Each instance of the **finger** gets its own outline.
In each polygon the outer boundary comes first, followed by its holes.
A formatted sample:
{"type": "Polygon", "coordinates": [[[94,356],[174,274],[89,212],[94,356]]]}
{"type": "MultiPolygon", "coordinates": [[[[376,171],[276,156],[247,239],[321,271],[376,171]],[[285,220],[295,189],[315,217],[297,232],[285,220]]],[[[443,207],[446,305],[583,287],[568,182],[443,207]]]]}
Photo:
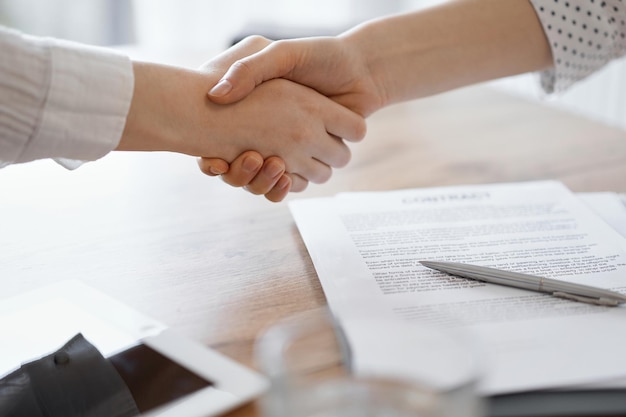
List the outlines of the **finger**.
{"type": "Polygon", "coordinates": [[[342,138],[346,137],[353,141],[362,140],[366,132],[365,120],[360,116],[324,97],[319,108],[321,125],[310,126],[311,131],[301,128],[300,132],[306,136],[318,138],[312,144],[313,148],[311,156],[320,163],[329,166],[325,168],[315,164],[301,166],[296,170],[288,168],[289,172],[296,172],[311,181],[316,183],[325,182],[330,176],[329,167],[338,168],[344,167],[350,161],[351,155],[350,149],[342,138]],[[326,137],[319,137],[320,129],[326,137]],[[319,175],[323,177],[314,178],[319,175]]]}
{"type": "Polygon", "coordinates": [[[332,167],[325,163],[315,158],[311,158],[307,164],[302,166],[297,170],[293,170],[292,173],[300,176],[307,181],[318,184],[324,183],[328,181],[332,175],[332,167]]]}
{"type": "Polygon", "coordinates": [[[316,138],[315,141],[309,141],[310,151],[308,159],[300,160],[299,164],[293,166],[288,164],[287,171],[298,174],[313,183],[324,183],[331,177],[333,168],[340,168],[345,166],[351,160],[351,153],[350,149],[342,139],[326,133],[324,138],[313,133],[310,136],[316,138]]]}
{"type": "Polygon", "coordinates": [[[267,80],[284,76],[292,70],[298,61],[300,53],[298,49],[290,47],[286,41],[277,41],[258,52],[236,61],[216,85],[208,93],[210,100],[220,104],[233,103],[245,97],[258,85],[267,80]]]}
{"type": "Polygon", "coordinates": [[[229,164],[225,161],[220,159],[214,158],[198,158],[197,162],[200,169],[204,174],[211,176],[216,176],[221,175],[229,171],[229,164]]]}
{"type": "Polygon", "coordinates": [[[351,142],[359,142],[365,137],[367,130],[365,119],[361,116],[345,107],[336,103],[333,103],[334,105],[327,108],[327,110],[324,115],[326,122],[326,130],[331,134],[351,142]]]}
{"type": "Polygon", "coordinates": [[[230,165],[230,168],[228,172],[222,175],[222,179],[228,184],[234,187],[240,187],[248,185],[260,171],[263,165],[263,159],[261,155],[253,151],[247,151],[238,156],[230,165]]]}
{"type": "Polygon", "coordinates": [[[289,173],[288,174],[284,174],[289,176],[291,180],[291,186],[290,191],[293,192],[301,192],[305,190],[307,188],[309,181],[297,174],[293,174],[289,173]]]}
{"type": "Polygon", "coordinates": [[[261,195],[266,194],[274,187],[275,187],[285,172],[285,164],[281,158],[273,156],[275,157],[268,157],[263,164],[263,166],[255,177],[250,182],[246,187],[247,190],[254,194],[261,195]]]}
{"type": "Polygon", "coordinates": [[[273,188],[266,193],[265,194],[266,199],[273,202],[279,202],[283,200],[288,194],[291,188],[292,181],[290,176],[286,174],[283,174],[273,188]]]}

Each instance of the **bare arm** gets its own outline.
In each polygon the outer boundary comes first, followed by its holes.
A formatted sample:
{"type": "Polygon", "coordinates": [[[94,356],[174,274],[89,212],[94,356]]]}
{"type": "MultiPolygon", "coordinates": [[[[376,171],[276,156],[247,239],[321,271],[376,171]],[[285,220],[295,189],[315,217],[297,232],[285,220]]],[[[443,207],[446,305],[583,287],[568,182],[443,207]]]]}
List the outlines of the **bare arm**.
{"type": "Polygon", "coordinates": [[[457,0],[429,9],[377,20],[361,25],[340,36],[348,48],[358,50],[381,93],[383,105],[431,95],[463,86],[511,75],[546,69],[552,65],[551,51],[535,10],[527,0],[457,0]]]}
{"type": "Polygon", "coordinates": [[[204,93],[215,79],[201,72],[160,65],[134,62],[135,84],[133,96],[124,131],[117,150],[172,151],[198,156],[212,155],[230,162],[243,152],[253,149],[265,158],[275,155],[283,159],[289,171],[313,182],[325,182],[331,174],[331,167],[340,167],[346,164],[351,156],[348,148],[337,136],[360,140],[364,134],[364,123],[362,118],[309,88],[284,80],[275,80],[262,86],[243,100],[231,105],[218,105],[210,102],[204,93]]]}
{"type": "Polygon", "coordinates": [[[382,18],[364,23],[335,38],[318,38],[277,41],[249,56],[245,56],[233,65],[209,95],[213,101],[223,103],[236,101],[247,94],[256,86],[269,79],[283,77],[309,86],[366,116],[388,104],[423,97],[478,82],[521,73],[545,69],[552,65],[551,51],[536,13],[528,0],[454,0],[439,6],[406,14],[382,18]]]}
{"type": "MultiPolygon", "coordinates": [[[[463,86],[506,76],[546,69],[552,65],[551,50],[536,12],[529,0],[452,0],[442,5],[428,9],[379,19],[364,23],[337,37],[324,37],[273,42],[259,37],[250,38],[225,53],[233,64],[209,94],[212,101],[219,103],[230,103],[239,100],[265,81],[281,77],[309,86],[365,117],[389,104],[431,95],[463,86]]],[[[238,170],[232,169],[223,176],[227,182],[243,185],[238,170]]],[[[200,163],[204,172],[223,162],[213,159],[203,159],[200,163]]]]}

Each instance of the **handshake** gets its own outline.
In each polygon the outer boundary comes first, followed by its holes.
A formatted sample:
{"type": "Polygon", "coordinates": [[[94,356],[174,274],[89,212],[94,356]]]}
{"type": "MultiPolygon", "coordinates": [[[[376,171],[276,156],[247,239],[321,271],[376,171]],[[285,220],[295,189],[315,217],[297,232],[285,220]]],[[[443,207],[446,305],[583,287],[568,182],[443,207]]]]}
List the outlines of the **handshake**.
{"type": "Polygon", "coordinates": [[[303,191],[309,182],[322,183],[329,179],[333,169],[345,166],[350,160],[350,151],[345,141],[358,142],[365,136],[366,129],[364,117],[382,105],[374,85],[361,66],[362,62],[346,43],[337,38],[315,38],[272,42],[258,35],[246,39],[211,60],[195,71],[144,63],[134,63],[135,90],[125,129],[118,150],[166,150],[197,156],[201,171],[210,176],[221,175],[226,183],[266,197],[270,201],[280,201],[291,191],[303,191]]]}
{"type": "MultiPolygon", "coordinates": [[[[303,191],[309,182],[320,183],[329,180],[333,169],[346,165],[351,157],[347,142],[359,142],[365,135],[365,118],[385,105],[428,96],[468,85],[526,72],[555,70],[555,65],[548,37],[555,33],[545,33],[540,18],[550,19],[543,4],[548,0],[513,0],[505,2],[498,0],[456,0],[437,6],[365,22],[337,36],[294,39],[273,42],[258,36],[249,37],[216,57],[195,71],[135,63],[135,91],[119,150],[167,150],[198,156],[201,170],[208,175],[220,175],[232,186],[244,186],[254,194],[264,194],[270,201],[280,201],[291,191],[303,191]]],[[[544,72],[546,91],[575,82],[569,72],[556,68],[556,73],[544,72]]],[[[624,13],[619,7],[604,8],[604,1],[595,12],[602,21],[617,21],[613,14],[624,13]]],[[[590,71],[575,75],[581,79],[590,71]]],[[[606,62],[598,59],[597,68],[606,62]]]]}
{"type": "Polygon", "coordinates": [[[219,80],[209,91],[209,100],[216,104],[227,106],[248,101],[251,111],[234,121],[246,130],[239,138],[246,136],[255,141],[255,146],[239,155],[228,164],[222,159],[201,157],[198,162],[200,168],[206,175],[221,175],[225,182],[233,186],[243,186],[253,194],[264,195],[270,201],[281,201],[289,191],[297,192],[306,189],[308,182],[321,183],[330,179],[332,168],[344,167],[350,159],[350,152],[344,141],[358,142],[366,135],[363,109],[351,107],[339,97],[354,88],[353,74],[343,74],[343,80],[337,80],[333,68],[339,63],[326,53],[340,48],[339,42],[334,47],[330,38],[311,41],[272,42],[260,36],[254,36],[246,39],[202,66],[200,70],[219,80]],[[320,53],[313,60],[302,64],[301,54],[306,51],[320,53]]]}

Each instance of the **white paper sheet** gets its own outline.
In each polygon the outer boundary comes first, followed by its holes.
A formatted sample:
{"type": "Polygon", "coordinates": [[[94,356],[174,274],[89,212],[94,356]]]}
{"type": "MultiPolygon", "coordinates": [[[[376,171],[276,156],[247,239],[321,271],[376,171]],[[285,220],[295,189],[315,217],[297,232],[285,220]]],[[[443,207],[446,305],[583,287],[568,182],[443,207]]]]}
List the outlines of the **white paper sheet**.
{"type": "Polygon", "coordinates": [[[55,285],[49,286],[0,301],[0,344],[3,354],[0,358],[0,376],[12,371],[23,363],[43,356],[58,349],[79,332],[106,357],[135,345],[142,339],[159,334],[167,328],[164,324],[145,316],[77,281],[65,281],[55,285]]]}
{"type": "Polygon", "coordinates": [[[609,192],[596,192],[594,193],[577,193],[576,196],[588,205],[591,209],[611,226],[616,231],[626,238],[626,198],[620,194],[609,192]]]}
{"type": "MultiPolygon", "coordinates": [[[[557,298],[549,295],[453,277],[421,266],[419,260],[444,260],[471,263],[529,273],[602,287],[626,293],[626,240],[559,182],[538,182],[449,187],[365,193],[347,193],[328,198],[292,201],[290,208],[313,261],[331,308],[339,318],[366,312],[395,320],[422,321],[443,326],[462,326],[473,332],[479,340],[489,365],[481,389],[486,394],[570,386],[626,376],[626,363],[623,359],[623,348],[626,343],[626,307],[601,307],[557,298]]],[[[367,346],[352,346],[359,350],[367,346]]]]}
{"type": "Polygon", "coordinates": [[[268,387],[265,377],[188,338],[161,323],[78,281],[64,281],[10,298],[0,300],[0,344],[2,354],[0,358],[0,377],[17,368],[22,364],[49,354],[62,346],[79,331],[106,357],[140,343],[145,344],[211,382],[210,386],[143,414],[146,417],[203,417],[218,416],[259,396],[268,387]]]}

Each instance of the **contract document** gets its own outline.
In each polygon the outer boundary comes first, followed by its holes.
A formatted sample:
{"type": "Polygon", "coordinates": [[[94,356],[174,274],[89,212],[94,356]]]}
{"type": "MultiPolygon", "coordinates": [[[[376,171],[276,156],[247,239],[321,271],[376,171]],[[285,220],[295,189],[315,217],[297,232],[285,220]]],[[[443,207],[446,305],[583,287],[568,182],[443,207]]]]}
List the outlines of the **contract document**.
{"type": "MultiPolygon", "coordinates": [[[[534,182],[430,188],[377,192],[344,193],[328,198],[293,200],[290,209],[314,264],[330,307],[338,318],[367,313],[394,320],[424,322],[440,326],[458,326],[468,330],[479,342],[488,369],[480,387],[483,394],[492,395],[540,389],[567,388],[624,379],[626,375],[626,306],[605,307],[562,299],[546,294],[456,277],[426,268],[418,263],[422,260],[437,260],[476,264],[595,286],[626,294],[626,239],[591,208],[594,197],[585,202],[557,181],[534,182]]],[[[610,220],[619,222],[619,212],[610,220]]],[[[350,340],[350,328],[344,330],[350,340]]]]}

